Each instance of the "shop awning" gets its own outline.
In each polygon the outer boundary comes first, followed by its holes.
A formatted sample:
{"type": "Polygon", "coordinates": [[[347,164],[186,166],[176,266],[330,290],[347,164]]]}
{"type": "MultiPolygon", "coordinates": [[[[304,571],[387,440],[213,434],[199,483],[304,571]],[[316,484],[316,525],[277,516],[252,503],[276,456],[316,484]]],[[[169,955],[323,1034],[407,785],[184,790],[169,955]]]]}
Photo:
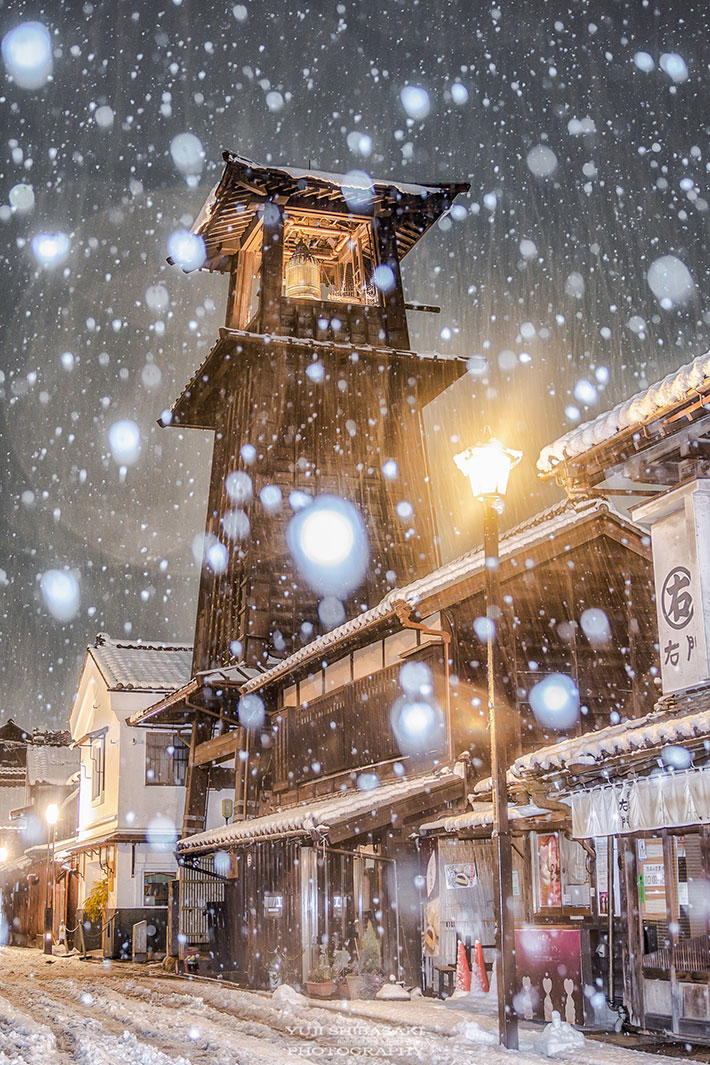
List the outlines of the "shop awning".
{"type": "Polygon", "coordinates": [[[577,838],[587,838],[656,830],[666,828],[678,828],[710,823],[710,767],[672,772],[662,771],[643,778],[571,793],[568,799],[572,812],[572,835],[577,838]]]}
{"type": "Polygon", "coordinates": [[[324,840],[332,844],[363,835],[375,829],[440,808],[442,804],[463,797],[464,781],[457,774],[450,772],[383,784],[371,790],[353,790],[315,800],[310,803],[281,809],[270,814],[229,824],[181,839],[176,847],[179,854],[192,855],[233,848],[261,841],[300,837],[324,840]]]}

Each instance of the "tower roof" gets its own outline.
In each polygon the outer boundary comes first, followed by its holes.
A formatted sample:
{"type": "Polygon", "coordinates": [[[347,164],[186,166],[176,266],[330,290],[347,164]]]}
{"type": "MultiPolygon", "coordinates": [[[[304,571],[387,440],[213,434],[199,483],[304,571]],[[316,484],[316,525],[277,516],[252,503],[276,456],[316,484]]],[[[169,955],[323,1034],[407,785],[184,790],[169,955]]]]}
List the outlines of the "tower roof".
{"type": "Polygon", "coordinates": [[[364,217],[390,214],[394,221],[398,255],[400,261],[435,221],[449,209],[457,195],[470,189],[468,183],[422,185],[375,179],[368,185],[364,176],[359,181],[356,172],[343,175],[285,167],[258,164],[235,153],[226,151],[223,155],[226,165],[221,178],[208,197],[191,229],[204,240],[207,253],[205,269],[227,272],[230,267],[230,257],[236,253],[264,203],[269,200],[278,202],[281,206],[339,216],[364,217]]]}

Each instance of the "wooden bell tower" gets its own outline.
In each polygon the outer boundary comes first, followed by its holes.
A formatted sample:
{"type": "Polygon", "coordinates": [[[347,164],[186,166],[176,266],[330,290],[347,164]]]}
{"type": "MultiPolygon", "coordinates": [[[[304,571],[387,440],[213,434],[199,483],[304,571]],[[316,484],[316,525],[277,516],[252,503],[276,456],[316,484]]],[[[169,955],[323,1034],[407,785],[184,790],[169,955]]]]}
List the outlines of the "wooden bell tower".
{"type": "MultiPolygon", "coordinates": [[[[235,662],[235,654],[255,668],[295,650],[320,630],[318,598],[301,578],[285,543],[293,496],[339,495],[357,506],[367,529],[370,565],[361,587],[343,604],[346,618],[375,603],[394,585],[407,583],[437,564],[420,413],[423,406],[461,374],[459,363],[410,352],[400,260],[468,186],[464,184],[422,186],[381,181],[360,187],[348,177],[258,164],[225,152],[225,171],[192,228],[205,245],[204,269],[230,273],[226,322],[215,345],[173,406],[168,424],[214,430],[215,438],[206,528],[209,550],[201,573],[192,673],[235,662]],[[381,468],[393,459],[397,476],[387,479],[381,468]]],[[[184,831],[197,831],[204,822],[204,806],[191,778],[184,831]]],[[[211,735],[211,719],[200,720],[194,719],[193,746],[211,735]]]]}

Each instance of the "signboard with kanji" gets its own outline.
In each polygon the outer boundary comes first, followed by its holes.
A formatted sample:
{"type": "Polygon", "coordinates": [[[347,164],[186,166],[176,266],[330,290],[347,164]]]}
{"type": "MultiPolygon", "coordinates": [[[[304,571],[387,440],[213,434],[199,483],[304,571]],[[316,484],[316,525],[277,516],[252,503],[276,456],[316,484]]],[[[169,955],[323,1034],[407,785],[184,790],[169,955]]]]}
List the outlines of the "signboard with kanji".
{"type": "Polygon", "coordinates": [[[710,481],[696,481],[634,509],[634,518],[651,527],[662,683],[664,693],[672,693],[692,687],[710,678],[708,648],[710,644],[706,630],[708,626],[703,599],[703,588],[710,585],[707,551],[710,540],[710,481]]]}

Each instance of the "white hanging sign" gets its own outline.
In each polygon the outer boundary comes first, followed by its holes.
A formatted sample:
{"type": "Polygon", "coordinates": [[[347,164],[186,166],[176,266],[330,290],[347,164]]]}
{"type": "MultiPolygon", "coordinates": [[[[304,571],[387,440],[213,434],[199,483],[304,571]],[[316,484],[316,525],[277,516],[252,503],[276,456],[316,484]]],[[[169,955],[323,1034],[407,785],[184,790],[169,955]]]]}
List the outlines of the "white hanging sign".
{"type": "Polygon", "coordinates": [[[645,778],[573,793],[569,797],[572,813],[572,836],[579,839],[704,824],[710,823],[710,769],[691,769],[686,771],[657,773],[645,778]]]}
{"type": "Polygon", "coordinates": [[[651,528],[655,589],[663,692],[667,694],[693,687],[710,679],[710,608],[710,480],[696,480],[669,493],[665,493],[633,510],[634,520],[651,528]]]}

